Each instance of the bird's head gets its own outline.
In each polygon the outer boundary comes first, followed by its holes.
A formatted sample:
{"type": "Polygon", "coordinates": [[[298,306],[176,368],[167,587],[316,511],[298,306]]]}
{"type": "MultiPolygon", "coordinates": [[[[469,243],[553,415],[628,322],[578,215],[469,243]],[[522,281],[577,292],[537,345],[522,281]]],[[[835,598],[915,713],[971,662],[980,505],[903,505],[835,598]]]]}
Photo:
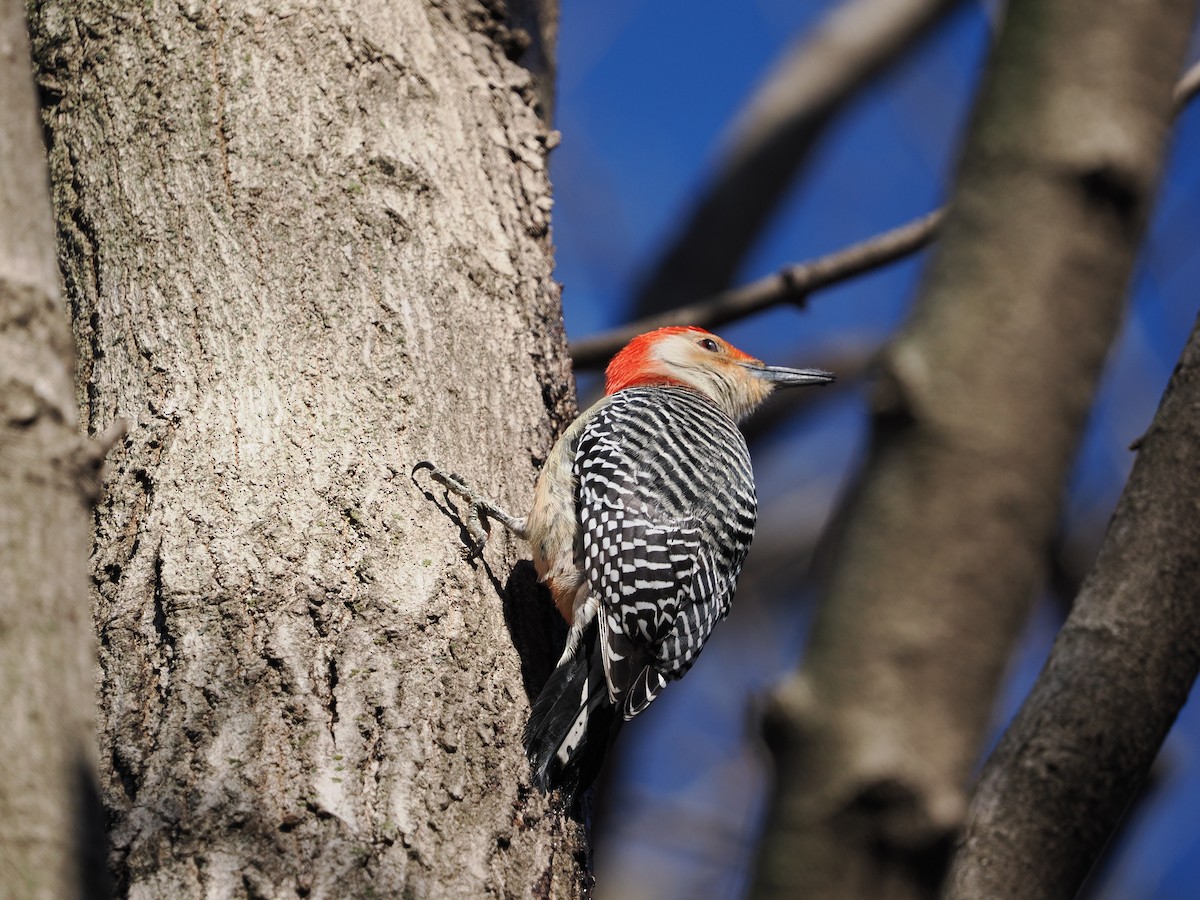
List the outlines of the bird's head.
{"type": "Polygon", "coordinates": [[[820,370],[769,366],[732,346],[721,338],[703,329],[686,326],[661,328],[636,337],[615,356],[607,368],[606,393],[611,394],[626,388],[669,385],[689,387],[707,396],[736,421],[748,415],[777,387],[827,384],[834,380],[833,374],[820,370]]]}

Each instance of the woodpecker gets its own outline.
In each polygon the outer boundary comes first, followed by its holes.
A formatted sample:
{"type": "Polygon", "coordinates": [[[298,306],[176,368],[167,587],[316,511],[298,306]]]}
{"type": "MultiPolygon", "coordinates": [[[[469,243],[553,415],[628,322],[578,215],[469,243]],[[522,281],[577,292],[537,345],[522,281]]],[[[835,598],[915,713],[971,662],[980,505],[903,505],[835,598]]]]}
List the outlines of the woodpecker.
{"type": "Polygon", "coordinates": [[[524,734],[535,783],[544,793],[558,788],[567,802],[590,785],[619,726],[644,711],[670,681],[681,678],[692,666],[716,623],[728,614],[740,571],[754,534],[757,500],[748,448],[737,424],[778,387],[830,384],[835,376],[820,370],[768,366],[704,329],[667,326],[635,338],[609,363],[605,396],[578,417],[554,445],[539,476],[528,516],[516,517],[477,494],[460,479],[425,461],[416,465],[468,504],[467,528],[480,546],[487,540],[486,520],[495,520],[531,545],[535,568],[570,627],[564,652],[535,702],[524,734]]]}

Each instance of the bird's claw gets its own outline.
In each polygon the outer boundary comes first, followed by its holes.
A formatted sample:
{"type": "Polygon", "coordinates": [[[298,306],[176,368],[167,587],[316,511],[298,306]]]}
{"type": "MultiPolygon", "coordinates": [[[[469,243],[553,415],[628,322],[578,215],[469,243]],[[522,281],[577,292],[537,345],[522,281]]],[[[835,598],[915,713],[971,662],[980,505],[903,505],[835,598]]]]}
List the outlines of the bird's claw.
{"type": "Polygon", "coordinates": [[[474,545],[466,545],[459,550],[464,559],[468,561],[481,555],[489,536],[488,521],[485,510],[487,504],[465,482],[458,474],[451,472],[444,472],[431,462],[424,459],[413,467],[411,475],[415,478],[416,471],[427,470],[431,479],[440,484],[447,490],[462,499],[467,505],[467,514],[464,525],[474,545]]]}
{"type": "Polygon", "coordinates": [[[475,494],[465,483],[461,477],[455,473],[445,473],[434,464],[426,459],[414,465],[411,474],[414,478],[418,471],[426,470],[430,473],[430,478],[458,496],[468,500],[474,500],[475,494]]]}
{"type": "Polygon", "coordinates": [[[466,525],[468,531],[481,552],[490,535],[487,518],[479,501],[469,501],[469,510],[466,525]]]}

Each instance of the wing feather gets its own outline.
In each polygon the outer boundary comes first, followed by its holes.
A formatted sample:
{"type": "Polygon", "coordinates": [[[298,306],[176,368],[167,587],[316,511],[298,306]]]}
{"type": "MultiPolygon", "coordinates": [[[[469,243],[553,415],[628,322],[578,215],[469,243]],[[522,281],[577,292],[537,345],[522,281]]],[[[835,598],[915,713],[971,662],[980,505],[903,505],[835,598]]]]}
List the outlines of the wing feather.
{"type": "Polygon", "coordinates": [[[680,677],[690,668],[716,622],[727,615],[741,567],[752,538],[756,509],[748,452],[737,426],[701,395],[688,390],[656,388],[621,391],[584,428],[575,459],[585,569],[591,592],[600,600],[599,641],[610,698],[628,720],[650,704],[667,682],[680,677]]]}

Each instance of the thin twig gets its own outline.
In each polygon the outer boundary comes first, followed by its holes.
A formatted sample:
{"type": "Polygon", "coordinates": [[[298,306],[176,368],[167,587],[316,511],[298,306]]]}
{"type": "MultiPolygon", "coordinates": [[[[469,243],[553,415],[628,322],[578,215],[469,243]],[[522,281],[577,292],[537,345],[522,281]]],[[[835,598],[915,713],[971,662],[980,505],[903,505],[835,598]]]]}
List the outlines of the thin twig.
{"type": "Polygon", "coordinates": [[[703,186],[655,265],[637,289],[634,305],[636,316],[657,315],[680,303],[730,288],[738,268],[823,134],[860,92],[899,60],[961,0],[847,0],[837,4],[788,48],[733,121],[714,177],[703,186]]]}
{"type": "MultiPolygon", "coordinates": [[[[906,224],[820,258],[786,267],[775,274],[751,283],[660,314],[644,318],[630,324],[572,344],[571,350],[576,370],[599,369],[626,343],[639,334],[662,326],[688,324],[703,327],[715,327],[783,303],[803,304],[810,293],[890,263],[922,249],[933,239],[946,213],[944,207],[906,224]]],[[[1188,69],[1174,89],[1174,116],[1178,115],[1200,92],[1200,62],[1188,69]]]]}
{"type": "Polygon", "coordinates": [[[904,225],[828,255],[802,263],[789,266],[770,276],[659,315],[646,318],[598,336],[573,344],[571,350],[577,370],[599,368],[628,341],[637,335],[658,327],[682,324],[715,327],[777,305],[788,303],[802,306],[813,291],[838,283],[906,256],[926,246],[933,238],[945,214],[944,209],[939,209],[904,225]]]}

